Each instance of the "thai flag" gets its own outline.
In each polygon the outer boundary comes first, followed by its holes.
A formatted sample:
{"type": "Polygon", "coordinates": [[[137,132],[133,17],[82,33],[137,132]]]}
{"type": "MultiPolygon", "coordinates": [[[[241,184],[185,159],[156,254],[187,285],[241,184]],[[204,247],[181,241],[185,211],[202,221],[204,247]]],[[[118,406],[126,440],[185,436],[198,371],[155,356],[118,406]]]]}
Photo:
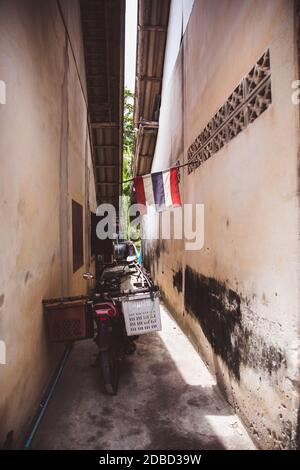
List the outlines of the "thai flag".
{"type": "MultiPolygon", "coordinates": [[[[168,208],[181,206],[181,201],[178,181],[177,168],[172,168],[166,171],[152,173],[144,176],[138,176],[134,178],[134,185],[137,204],[148,205],[155,205],[158,212],[168,208]]],[[[146,213],[146,209],[141,212],[146,213]]]]}

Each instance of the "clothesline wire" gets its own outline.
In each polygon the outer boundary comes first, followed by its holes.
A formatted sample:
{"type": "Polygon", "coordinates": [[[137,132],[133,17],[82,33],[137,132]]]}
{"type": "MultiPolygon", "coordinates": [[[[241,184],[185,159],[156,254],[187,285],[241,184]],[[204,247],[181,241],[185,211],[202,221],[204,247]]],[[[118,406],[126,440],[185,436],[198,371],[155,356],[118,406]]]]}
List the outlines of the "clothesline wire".
{"type": "MultiPolygon", "coordinates": [[[[156,173],[164,173],[171,170],[172,169],[178,169],[186,166],[192,164],[195,160],[196,162],[196,158],[195,158],[183,164],[173,166],[173,167],[168,168],[164,170],[159,171],[156,173]]],[[[124,184],[129,182],[134,181],[135,178],[132,178],[121,182],[121,184],[124,184]]],[[[149,177],[151,174],[150,172],[149,177]]]]}

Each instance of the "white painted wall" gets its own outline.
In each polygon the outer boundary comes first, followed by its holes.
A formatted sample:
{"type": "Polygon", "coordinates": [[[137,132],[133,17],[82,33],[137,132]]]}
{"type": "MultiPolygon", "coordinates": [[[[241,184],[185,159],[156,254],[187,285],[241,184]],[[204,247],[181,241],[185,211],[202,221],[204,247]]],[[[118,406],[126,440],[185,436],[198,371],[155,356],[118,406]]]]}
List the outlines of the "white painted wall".
{"type": "Polygon", "coordinates": [[[195,0],[171,0],[168,30],[164,67],[163,80],[163,94],[168,84],[170,79],[177,59],[181,44],[181,41],[186,29],[193,6],[195,0]]]}

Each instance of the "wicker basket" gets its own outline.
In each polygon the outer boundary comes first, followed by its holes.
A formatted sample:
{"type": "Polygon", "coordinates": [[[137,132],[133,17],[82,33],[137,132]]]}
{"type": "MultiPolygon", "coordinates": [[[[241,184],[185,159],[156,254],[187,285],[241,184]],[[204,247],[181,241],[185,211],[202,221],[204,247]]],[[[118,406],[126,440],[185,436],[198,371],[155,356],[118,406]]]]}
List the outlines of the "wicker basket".
{"type": "Polygon", "coordinates": [[[51,342],[71,342],[94,337],[94,327],[92,313],[90,309],[86,298],[76,298],[67,298],[47,300],[43,301],[46,319],[49,338],[51,342]]]}

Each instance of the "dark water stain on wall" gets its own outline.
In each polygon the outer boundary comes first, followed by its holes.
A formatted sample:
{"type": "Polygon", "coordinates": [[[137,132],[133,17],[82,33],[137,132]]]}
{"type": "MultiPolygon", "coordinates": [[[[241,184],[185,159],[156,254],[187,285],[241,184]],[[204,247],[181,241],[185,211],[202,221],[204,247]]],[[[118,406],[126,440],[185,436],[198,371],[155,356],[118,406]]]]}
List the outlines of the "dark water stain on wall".
{"type": "Polygon", "coordinates": [[[173,287],[177,289],[178,292],[182,292],[182,286],[183,280],[182,269],[178,270],[173,276],[173,287]]]}
{"type": "Polygon", "coordinates": [[[28,281],[32,278],[33,278],[33,275],[29,272],[31,271],[27,271],[25,277],[24,282],[26,285],[28,281]]]}
{"type": "Polygon", "coordinates": [[[165,247],[163,243],[159,244],[160,243],[156,243],[155,246],[149,247],[143,249],[143,264],[147,270],[151,272],[153,274],[155,269],[158,270],[159,264],[159,260],[161,255],[164,251],[165,247]]]}
{"type": "Polygon", "coordinates": [[[143,260],[143,264],[145,268],[149,271],[151,270],[151,258],[152,258],[149,248],[147,251],[143,246],[142,252],[143,260]]]}
{"type": "Polygon", "coordinates": [[[153,260],[157,261],[156,262],[156,269],[158,269],[158,265],[161,252],[162,248],[157,242],[154,253],[154,257],[153,260]]]}
{"type": "Polygon", "coordinates": [[[221,357],[226,364],[230,372],[238,381],[240,378],[240,367],[242,364],[255,369],[265,370],[270,374],[276,371],[283,366],[286,366],[286,360],[283,351],[272,345],[267,345],[263,338],[253,334],[250,329],[243,326],[242,321],[241,304],[246,301],[236,292],[229,288],[224,284],[212,278],[206,277],[196,272],[187,266],[185,272],[185,305],[188,311],[196,316],[206,337],[216,354],[221,357]]]}

